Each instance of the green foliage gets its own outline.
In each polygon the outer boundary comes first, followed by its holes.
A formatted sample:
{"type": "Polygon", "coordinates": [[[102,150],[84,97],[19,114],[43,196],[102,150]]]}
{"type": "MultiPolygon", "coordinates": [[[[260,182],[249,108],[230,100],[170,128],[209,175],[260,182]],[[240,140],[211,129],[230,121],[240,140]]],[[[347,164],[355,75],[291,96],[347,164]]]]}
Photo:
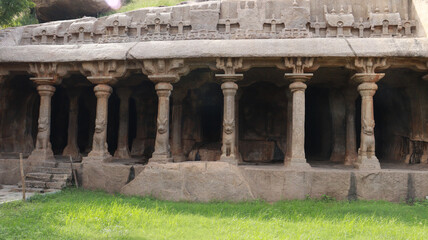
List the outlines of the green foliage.
{"type": "Polygon", "coordinates": [[[123,12],[130,11],[142,8],[149,7],[165,6],[169,6],[176,5],[181,2],[183,2],[186,0],[132,0],[127,4],[123,6],[123,7],[118,10],[118,12],[123,12]]]}
{"type": "Polygon", "coordinates": [[[25,202],[19,201],[0,205],[0,239],[428,239],[428,206],[423,203],[411,205],[385,202],[365,201],[339,202],[327,196],[317,200],[285,201],[272,204],[260,201],[237,203],[214,202],[210,203],[194,203],[161,201],[150,198],[128,197],[78,189],[67,189],[61,193],[48,195],[38,195],[25,202]]]}
{"type": "Polygon", "coordinates": [[[5,27],[9,27],[30,24],[35,23],[35,19],[34,14],[31,14],[31,10],[35,5],[32,0],[0,0],[0,27],[4,28],[5,27]]]}

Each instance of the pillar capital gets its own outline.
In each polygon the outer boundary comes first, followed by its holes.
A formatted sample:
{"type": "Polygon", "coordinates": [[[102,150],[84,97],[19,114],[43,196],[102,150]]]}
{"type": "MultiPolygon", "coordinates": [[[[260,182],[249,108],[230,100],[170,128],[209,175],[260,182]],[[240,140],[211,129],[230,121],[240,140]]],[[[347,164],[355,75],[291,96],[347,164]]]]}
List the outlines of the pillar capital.
{"type": "Polygon", "coordinates": [[[351,62],[346,65],[347,68],[355,70],[359,72],[360,73],[370,74],[374,74],[378,70],[387,69],[390,65],[388,63],[386,58],[374,57],[357,57],[351,62]]]}
{"type": "Polygon", "coordinates": [[[51,97],[54,93],[56,89],[54,86],[50,85],[39,85],[38,87],[37,85],[37,90],[40,96],[46,96],[51,97]]]}
{"type": "Polygon", "coordinates": [[[314,58],[308,57],[288,57],[284,58],[284,65],[285,69],[291,69],[293,74],[304,74],[305,71],[312,71],[318,68],[319,66],[314,64],[314,58]]]}
{"type": "Polygon", "coordinates": [[[179,81],[181,76],[185,75],[191,70],[188,66],[184,64],[184,59],[149,59],[147,60],[143,60],[142,65],[142,72],[148,76],[150,80],[156,83],[163,82],[175,83],[179,81]]]}
{"type": "Polygon", "coordinates": [[[235,82],[243,79],[244,78],[243,74],[216,74],[215,77],[223,82],[223,83],[230,82],[234,83],[235,82]]]}
{"type": "Polygon", "coordinates": [[[31,77],[30,80],[34,81],[36,84],[41,85],[51,85],[60,84],[63,76],[64,77],[68,73],[66,67],[57,63],[30,63],[29,66],[29,73],[35,76],[36,77],[31,77]]]}
{"type": "Polygon", "coordinates": [[[113,90],[112,91],[112,87],[106,84],[97,84],[94,88],[95,95],[98,97],[109,97],[111,94],[113,90]]]}
{"type": "Polygon", "coordinates": [[[375,83],[377,82],[385,76],[385,74],[383,73],[356,73],[351,77],[351,81],[358,83],[356,84],[367,83],[375,83]]]}
{"type": "Polygon", "coordinates": [[[243,69],[243,58],[237,58],[227,57],[225,58],[217,58],[216,61],[216,68],[224,71],[224,75],[234,75],[237,73],[235,72],[243,69]]]}
{"type": "Polygon", "coordinates": [[[126,63],[123,61],[109,60],[111,61],[99,61],[85,62],[81,63],[80,71],[83,75],[87,76],[87,79],[94,84],[107,84],[112,85],[116,83],[118,79],[123,77],[126,73],[127,69],[126,67],[126,63]]]}
{"type": "Polygon", "coordinates": [[[313,74],[311,73],[285,73],[284,76],[284,78],[289,80],[289,81],[293,83],[295,82],[299,82],[304,83],[311,79],[313,76],[313,74]]]}

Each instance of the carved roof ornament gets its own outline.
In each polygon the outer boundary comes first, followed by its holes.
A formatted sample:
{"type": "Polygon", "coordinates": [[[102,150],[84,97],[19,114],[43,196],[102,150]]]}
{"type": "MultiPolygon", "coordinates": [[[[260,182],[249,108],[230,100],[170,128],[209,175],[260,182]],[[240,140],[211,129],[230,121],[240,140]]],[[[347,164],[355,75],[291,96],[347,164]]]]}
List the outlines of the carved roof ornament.
{"type": "Polygon", "coordinates": [[[372,32],[372,37],[386,37],[401,36],[400,32],[402,28],[402,23],[401,19],[400,14],[396,9],[392,12],[390,11],[389,6],[386,6],[383,12],[380,12],[379,8],[375,8],[374,13],[369,6],[369,17],[370,25],[372,32]]]}
{"type": "Polygon", "coordinates": [[[110,60],[112,61],[102,61],[86,62],[82,62],[80,67],[80,71],[83,75],[87,76],[87,79],[94,84],[107,84],[111,85],[117,83],[118,79],[124,77],[127,71],[126,63],[122,61],[110,60]]]}
{"type": "Polygon", "coordinates": [[[166,82],[175,83],[179,81],[181,76],[188,74],[190,70],[189,66],[185,64],[183,59],[151,59],[149,60],[143,60],[142,72],[148,76],[151,81],[156,82],[166,82]]]}
{"type": "Polygon", "coordinates": [[[353,6],[349,5],[347,10],[346,13],[342,5],[339,13],[336,13],[335,9],[333,8],[329,14],[328,9],[326,5],[324,5],[324,12],[326,21],[328,25],[327,32],[327,37],[351,37],[353,36],[351,31],[354,26],[354,17],[352,11],[352,7],[353,6]]]}
{"type": "Polygon", "coordinates": [[[306,70],[307,71],[312,71],[317,68],[318,68],[318,66],[314,64],[314,58],[306,57],[288,57],[284,58],[284,64],[285,68],[292,69],[292,73],[295,74],[304,74],[306,70]]]}
{"type": "Polygon", "coordinates": [[[347,68],[353,69],[359,72],[360,73],[371,74],[375,74],[377,70],[387,69],[390,65],[388,63],[386,58],[370,57],[366,58],[355,58],[354,63],[348,64],[347,63],[347,68]]]}
{"type": "Polygon", "coordinates": [[[41,85],[49,85],[60,84],[62,80],[62,78],[68,74],[66,66],[58,63],[30,63],[29,66],[29,72],[30,74],[35,76],[36,77],[29,78],[38,84],[41,85]]]}
{"type": "Polygon", "coordinates": [[[68,29],[68,35],[71,37],[70,42],[75,43],[92,43],[93,41],[92,37],[93,37],[95,29],[94,24],[95,26],[96,19],[94,18],[84,18],[80,21],[77,21],[72,23],[68,29]]]}

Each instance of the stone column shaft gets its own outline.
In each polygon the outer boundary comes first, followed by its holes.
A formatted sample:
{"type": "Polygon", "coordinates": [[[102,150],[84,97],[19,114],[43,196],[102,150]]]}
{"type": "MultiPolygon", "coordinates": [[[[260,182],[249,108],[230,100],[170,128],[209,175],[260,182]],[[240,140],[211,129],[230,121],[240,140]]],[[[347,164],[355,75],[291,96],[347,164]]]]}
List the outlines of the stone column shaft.
{"type": "Polygon", "coordinates": [[[330,89],[329,96],[329,102],[331,114],[332,124],[332,138],[333,142],[332,151],[330,158],[330,162],[343,162],[345,157],[346,147],[345,142],[346,144],[346,127],[345,129],[346,121],[346,106],[344,97],[341,90],[337,89],[330,89]]]}
{"type": "Polygon", "coordinates": [[[51,121],[51,99],[55,91],[55,87],[48,85],[38,85],[37,89],[40,96],[40,103],[38,125],[38,132],[36,140],[36,146],[31,154],[28,159],[31,160],[40,160],[38,161],[54,160],[54,156],[52,150],[50,141],[51,121]]]}
{"type": "Polygon", "coordinates": [[[292,95],[291,124],[291,135],[291,142],[289,146],[290,150],[284,162],[284,166],[292,168],[310,168],[310,165],[306,161],[304,146],[305,142],[305,91],[307,87],[305,82],[313,76],[313,74],[297,74],[291,73],[293,74],[287,74],[284,76],[292,82],[289,87],[292,95]]]}
{"type": "Polygon", "coordinates": [[[353,75],[353,79],[359,83],[358,90],[362,98],[361,113],[361,140],[360,147],[358,151],[358,158],[355,167],[359,169],[380,169],[380,165],[379,161],[375,155],[375,140],[374,129],[375,125],[374,116],[373,97],[375,93],[378,88],[376,82],[382,78],[385,74],[370,74],[361,73],[353,75]]]}
{"type": "Polygon", "coordinates": [[[157,130],[155,144],[155,150],[151,159],[150,158],[150,162],[159,162],[161,163],[172,162],[172,160],[169,142],[169,119],[170,97],[173,87],[170,83],[166,82],[160,82],[156,84],[155,88],[159,99],[158,102],[157,130]]]}
{"type": "Polygon", "coordinates": [[[69,92],[69,115],[68,134],[68,138],[67,145],[64,150],[63,153],[64,156],[70,156],[74,159],[80,159],[80,153],[77,142],[78,128],[78,107],[79,109],[78,103],[79,97],[78,92],[73,90],[69,92]]]}
{"type": "Polygon", "coordinates": [[[122,89],[118,89],[117,93],[119,97],[120,101],[120,115],[119,124],[118,141],[118,145],[114,155],[114,157],[124,159],[129,159],[130,155],[128,143],[128,138],[129,116],[129,101],[131,93],[131,89],[127,89],[121,88],[122,89]]]}
{"type": "Polygon", "coordinates": [[[96,160],[105,160],[112,157],[108,151],[107,138],[108,107],[108,100],[112,92],[112,87],[106,84],[99,84],[95,86],[94,91],[97,98],[96,116],[95,125],[95,129],[93,138],[92,151],[87,156],[96,160]]]}
{"type": "Polygon", "coordinates": [[[355,115],[356,111],[355,107],[355,103],[358,93],[355,89],[348,89],[345,94],[346,114],[346,141],[345,160],[344,165],[353,165],[357,158],[357,147],[356,140],[355,119],[355,115]]]}

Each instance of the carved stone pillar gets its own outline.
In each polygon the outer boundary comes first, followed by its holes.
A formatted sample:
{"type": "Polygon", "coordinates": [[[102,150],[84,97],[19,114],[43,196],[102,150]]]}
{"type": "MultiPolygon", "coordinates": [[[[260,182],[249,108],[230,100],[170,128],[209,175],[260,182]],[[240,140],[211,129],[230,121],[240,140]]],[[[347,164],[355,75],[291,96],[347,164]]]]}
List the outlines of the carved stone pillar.
{"type": "Polygon", "coordinates": [[[235,82],[243,78],[243,74],[216,74],[216,77],[222,80],[221,88],[223,92],[224,98],[223,128],[222,139],[222,154],[220,158],[220,161],[228,162],[232,164],[237,164],[239,159],[236,146],[236,134],[235,111],[235,97],[238,87],[238,86],[235,82]]]}
{"type": "Polygon", "coordinates": [[[239,133],[239,110],[239,102],[241,98],[243,93],[241,89],[238,89],[235,98],[235,126],[236,132],[235,130],[236,144],[236,152],[239,164],[243,162],[242,155],[240,154],[239,147],[239,138],[240,140],[239,133]]]}
{"type": "Polygon", "coordinates": [[[171,149],[174,160],[174,162],[182,162],[186,160],[186,158],[183,153],[182,136],[182,108],[183,100],[186,95],[186,91],[182,90],[181,91],[175,90],[173,94],[172,118],[172,142],[171,149]]]}
{"type": "Polygon", "coordinates": [[[119,124],[118,141],[118,145],[116,150],[114,154],[114,157],[124,159],[129,159],[130,155],[128,143],[128,138],[129,116],[129,101],[131,93],[131,89],[127,88],[119,88],[117,91],[118,96],[120,100],[120,115],[119,124]]]}
{"type": "MultiPolygon", "coordinates": [[[[27,159],[35,161],[40,161],[55,160],[52,150],[50,141],[51,121],[51,99],[55,91],[55,87],[51,85],[47,85],[43,84],[38,86],[37,90],[40,96],[40,104],[38,124],[38,131],[36,140],[36,144],[35,148],[31,154],[27,159]]],[[[37,82],[39,79],[33,78],[32,80],[37,82]]]]}
{"type": "Polygon", "coordinates": [[[132,146],[131,155],[138,156],[142,156],[144,153],[145,148],[146,128],[146,122],[145,118],[146,104],[144,100],[141,96],[135,98],[136,104],[136,120],[137,126],[136,133],[136,137],[133,142],[132,146]]]}
{"type": "Polygon", "coordinates": [[[368,73],[356,73],[352,78],[355,82],[359,83],[358,90],[362,98],[361,113],[361,140],[360,147],[358,151],[358,158],[355,164],[354,164],[356,168],[361,169],[374,169],[372,170],[380,169],[380,165],[379,161],[375,155],[375,140],[374,129],[375,125],[374,116],[373,97],[378,87],[376,83],[379,80],[384,77],[384,74],[368,73]]]}
{"type": "Polygon", "coordinates": [[[80,160],[80,156],[81,157],[77,142],[78,126],[78,107],[79,93],[76,88],[68,91],[69,99],[69,115],[68,134],[68,138],[67,145],[64,150],[63,153],[64,156],[70,156],[74,159],[76,159],[80,160]]]}
{"type": "Polygon", "coordinates": [[[158,106],[157,127],[157,131],[155,143],[155,150],[152,156],[152,158],[148,161],[153,162],[159,162],[161,163],[172,162],[172,159],[169,142],[169,118],[170,98],[171,92],[173,88],[172,84],[168,82],[159,82],[154,86],[158,96],[158,106]]]}
{"type": "Polygon", "coordinates": [[[286,148],[285,159],[289,159],[291,151],[292,127],[292,103],[293,103],[292,99],[292,94],[290,90],[288,89],[286,93],[287,101],[287,122],[286,131],[287,129],[286,136],[286,148]]]}
{"type": "Polygon", "coordinates": [[[346,141],[345,160],[344,165],[353,165],[357,158],[357,146],[356,141],[355,118],[355,102],[358,96],[358,93],[355,88],[348,88],[345,92],[346,117],[346,141]]]}
{"type": "Polygon", "coordinates": [[[285,78],[290,80],[291,82],[289,87],[292,94],[291,125],[291,136],[289,148],[289,153],[285,159],[284,164],[286,167],[295,168],[310,168],[310,165],[306,161],[304,146],[305,140],[305,91],[308,86],[304,83],[308,80],[313,76],[313,74],[297,73],[292,73],[290,74],[285,74],[285,78]]]}
{"type": "Polygon", "coordinates": [[[108,110],[108,99],[112,92],[112,87],[106,84],[99,84],[94,87],[94,91],[97,98],[96,117],[95,126],[95,130],[93,138],[92,150],[87,156],[96,160],[104,160],[112,157],[108,151],[107,138],[107,132],[108,110]]]}

